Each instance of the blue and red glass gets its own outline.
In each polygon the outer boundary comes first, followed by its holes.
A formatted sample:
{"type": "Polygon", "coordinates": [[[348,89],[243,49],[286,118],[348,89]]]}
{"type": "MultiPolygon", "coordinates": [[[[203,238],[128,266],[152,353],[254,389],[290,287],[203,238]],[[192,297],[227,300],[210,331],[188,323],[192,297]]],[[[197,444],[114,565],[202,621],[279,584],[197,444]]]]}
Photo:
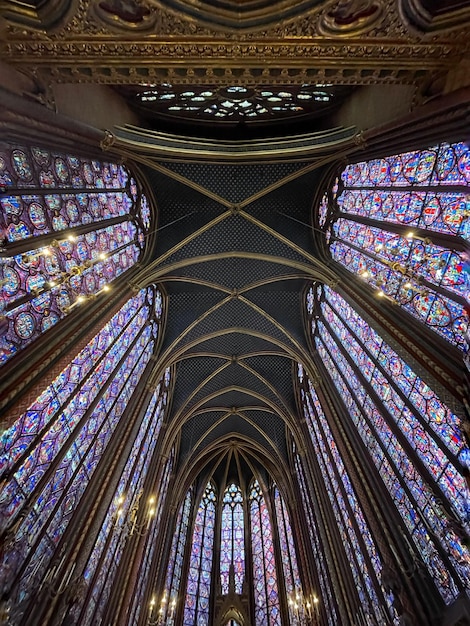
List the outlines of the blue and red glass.
{"type": "Polygon", "coordinates": [[[6,241],[6,251],[11,250],[11,255],[3,257],[0,267],[1,300],[0,313],[8,327],[0,338],[0,366],[70,313],[82,298],[93,296],[137,262],[145,246],[145,236],[150,225],[150,209],[145,194],[132,194],[136,185],[125,166],[50,152],[40,148],[0,144],[0,180],[7,190],[0,198],[0,229],[6,241]]]}

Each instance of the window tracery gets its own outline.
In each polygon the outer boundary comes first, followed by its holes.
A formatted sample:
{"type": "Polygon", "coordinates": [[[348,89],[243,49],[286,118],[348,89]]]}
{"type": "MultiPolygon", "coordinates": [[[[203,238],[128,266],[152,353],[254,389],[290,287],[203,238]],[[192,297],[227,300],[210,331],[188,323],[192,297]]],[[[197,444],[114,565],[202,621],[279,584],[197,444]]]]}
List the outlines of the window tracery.
{"type": "MultiPolygon", "coordinates": [[[[153,352],[161,315],[162,300],[159,293],[153,286],[143,290],[125,303],[115,315],[20,417],[13,426],[3,433],[1,443],[1,469],[5,484],[2,495],[1,528],[13,532],[13,538],[3,553],[1,577],[7,588],[14,584],[17,604],[27,600],[34,589],[38,589],[59,543],[103,455],[153,352]]],[[[159,426],[152,422],[153,429],[159,426]]],[[[138,479],[139,471],[133,478],[138,479]]]]}
{"type": "Polygon", "coordinates": [[[221,522],[220,570],[222,594],[226,595],[229,591],[229,575],[230,567],[233,563],[235,579],[235,593],[242,594],[245,568],[244,525],[243,496],[240,487],[233,483],[226,488],[224,495],[221,522]]]}
{"type": "Polygon", "coordinates": [[[463,349],[465,344],[464,336],[468,325],[468,304],[466,300],[469,289],[465,243],[469,239],[470,229],[468,194],[470,150],[465,143],[443,144],[425,150],[416,151],[347,166],[331,191],[325,194],[319,209],[319,225],[326,230],[326,236],[333,259],[373,287],[378,295],[398,304],[451,343],[463,349]]]}
{"type": "MultiPolygon", "coordinates": [[[[347,410],[348,415],[360,436],[386,488],[400,513],[415,549],[419,552],[444,600],[449,604],[469,583],[469,555],[461,540],[469,528],[468,506],[465,481],[461,473],[469,461],[469,453],[459,429],[459,420],[420,377],[357,313],[345,299],[328,287],[315,286],[308,292],[307,305],[315,346],[347,410]]],[[[314,399],[311,409],[318,414],[321,408],[314,399]]],[[[309,382],[309,395],[315,399],[313,386],[309,382]]]]}
{"type": "Polygon", "coordinates": [[[318,461],[340,535],[352,573],[363,611],[369,621],[384,620],[383,612],[385,605],[389,607],[388,619],[393,619],[392,600],[384,590],[379,591],[382,567],[382,560],[354,488],[314,388],[310,381],[306,379],[301,394],[303,409],[316,457],[318,461]]]}
{"type": "Polygon", "coordinates": [[[139,260],[145,246],[145,236],[150,226],[150,209],[147,199],[128,169],[124,166],[32,147],[0,144],[0,229],[4,245],[0,260],[2,294],[0,314],[7,329],[2,334],[0,348],[0,364],[4,363],[54,325],[87,299],[109,289],[109,284],[139,260]]]}
{"type": "Polygon", "coordinates": [[[255,626],[281,626],[281,619],[273,535],[269,511],[258,481],[253,480],[250,487],[249,499],[250,515],[250,526],[252,547],[255,615],[255,626]]]}
{"type": "MultiPolygon", "coordinates": [[[[294,461],[305,513],[309,530],[309,536],[316,565],[317,571],[323,603],[325,604],[326,614],[329,626],[335,626],[338,622],[338,618],[335,604],[333,598],[333,586],[328,571],[328,566],[322,542],[320,537],[318,523],[312,507],[310,491],[307,486],[306,479],[302,463],[299,455],[295,452],[294,461]]],[[[303,376],[303,367],[299,364],[299,380],[302,384],[303,376]]]]}
{"type": "Polygon", "coordinates": [[[209,624],[211,580],[217,495],[213,484],[209,482],[202,496],[196,516],[193,533],[192,543],[183,620],[184,626],[203,626],[209,624]]]}
{"type": "Polygon", "coordinates": [[[327,83],[305,84],[298,87],[291,85],[285,86],[252,88],[240,85],[230,85],[226,87],[200,86],[183,87],[169,84],[141,86],[137,89],[134,97],[149,111],[159,114],[205,120],[217,119],[223,121],[242,119],[253,121],[276,117],[289,117],[315,113],[323,113],[336,102],[338,97],[345,90],[327,83]]]}

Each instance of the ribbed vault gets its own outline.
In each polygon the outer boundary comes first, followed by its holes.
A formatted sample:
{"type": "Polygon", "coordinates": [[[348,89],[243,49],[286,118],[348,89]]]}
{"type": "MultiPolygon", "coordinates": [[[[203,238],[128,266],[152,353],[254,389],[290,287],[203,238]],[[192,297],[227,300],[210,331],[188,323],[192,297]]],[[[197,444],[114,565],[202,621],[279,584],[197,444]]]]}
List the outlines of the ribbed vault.
{"type": "Polygon", "coordinates": [[[323,175],[321,158],[283,160],[273,151],[272,161],[245,163],[175,159],[169,161],[143,155],[142,161],[157,204],[158,216],[158,236],[153,261],[136,279],[136,288],[153,281],[162,285],[167,295],[166,324],[155,369],[155,380],[164,367],[173,366],[175,385],[164,445],[168,451],[175,441],[179,441],[179,466],[185,473],[190,466],[199,472],[205,458],[209,468],[212,449],[249,445],[251,455],[269,458],[273,466],[287,462],[290,436],[300,439],[294,387],[298,361],[312,369],[304,325],[303,313],[305,289],[314,279],[332,284],[337,277],[320,259],[314,246],[310,228],[312,203],[323,175]]]}

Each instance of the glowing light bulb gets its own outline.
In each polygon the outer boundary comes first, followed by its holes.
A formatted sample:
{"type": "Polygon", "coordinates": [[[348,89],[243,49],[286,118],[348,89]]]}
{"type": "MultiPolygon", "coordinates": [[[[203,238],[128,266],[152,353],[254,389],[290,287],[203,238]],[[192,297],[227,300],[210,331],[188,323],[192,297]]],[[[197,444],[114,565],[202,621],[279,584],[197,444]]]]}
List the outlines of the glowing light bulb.
{"type": "Polygon", "coordinates": [[[79,304],[85,302],[86,299],[85,296],[82,295],[77,297],[76,302],[79,304]]]}
{"type": "Polygon", "coordinates": [[[406,235],[407,240],[408,239],[412,239],[414,237],[414,233],[413,231],[409,231],[406,235]]]}

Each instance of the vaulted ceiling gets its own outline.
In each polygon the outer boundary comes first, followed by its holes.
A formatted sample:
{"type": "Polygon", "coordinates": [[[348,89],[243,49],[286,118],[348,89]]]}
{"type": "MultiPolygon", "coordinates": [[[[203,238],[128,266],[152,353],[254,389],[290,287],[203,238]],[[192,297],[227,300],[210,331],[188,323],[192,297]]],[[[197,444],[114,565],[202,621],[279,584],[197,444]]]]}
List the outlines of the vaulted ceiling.
{"type": "MultiPolygon", "coordinates": [[[[315,152],[312,148],[300,157],[289,156],[273,142],[264,142],[265,158],[246,163],[229,162],[227,156],[203,161],[194,158],[201,145],[194,142],[195,153],[171,159],[147,155],[144,159],[143,173],[154,195],[158,212],[158,236],[152,262],[140,272],[135,282],[137,287],[152,281],[162,284],[167,296],[166,325],[155,370],[156,374],[169,365],[175,366],[175,383],[167,436],[168,443],[181,438],[179,464],[191,466],[217,444],[249,446],[279,465],[287,461],[289,432],[300,437],[295,394],[295,381],[298,362],[312,368],[303,313],[306,289],[314,279],[333,283],[337,276],[325,264],[315,248],[311,227],[313,199],[321,190],[325,162],[334,159],[331,142],[339,137],[334,132],[315,152]]],[[[132,130],[124,129],[121,138],[135,139],[132,130]]],[[[350,142],[354,132],[342,132],[343,142],[350,142]]],[[[300,146],[305,137],[295,141],[290,147],[300,146]]]]}
{"type": "Polygon", "coordinates": [[[157,241],[152,258],[135,279],[136,288],[154,281],[164,287],[167,297],[166,323],[154,375],[173,365],[176,377],[166,442],[181,441],[179,466],[201,463],[205,452],[219,443],[230,447],[235,439],[276,464],[286,461],[290,432],[299,437],[294,384],[298,361],[313,369],[303,314],[306,287],[315,279],[332,284],[337,278],[316,247],[312,233],[312,205],[324,186],[329,167],[362,148],[361,131],[400,116],[425,100],[469,82],[465,56],[468,50],[470,9],[464,0],[314,0],[56,0],[49,2],[5,0],[0,7],[0,53],[15,73],[12,88],[59,112],[107,131],[101,148],[139,164],[157,206],[157,241]],[[229,121],[233,121],[231,138],[244,140],[218,143],[210,140],[229,121]],[[162,132],[200,134],[201,140],[158,134],[162,132]],[[132,118],[139,128],[112,128],[132,118]],[[268,139],[247,142],[254,136],[268,139]]]}

